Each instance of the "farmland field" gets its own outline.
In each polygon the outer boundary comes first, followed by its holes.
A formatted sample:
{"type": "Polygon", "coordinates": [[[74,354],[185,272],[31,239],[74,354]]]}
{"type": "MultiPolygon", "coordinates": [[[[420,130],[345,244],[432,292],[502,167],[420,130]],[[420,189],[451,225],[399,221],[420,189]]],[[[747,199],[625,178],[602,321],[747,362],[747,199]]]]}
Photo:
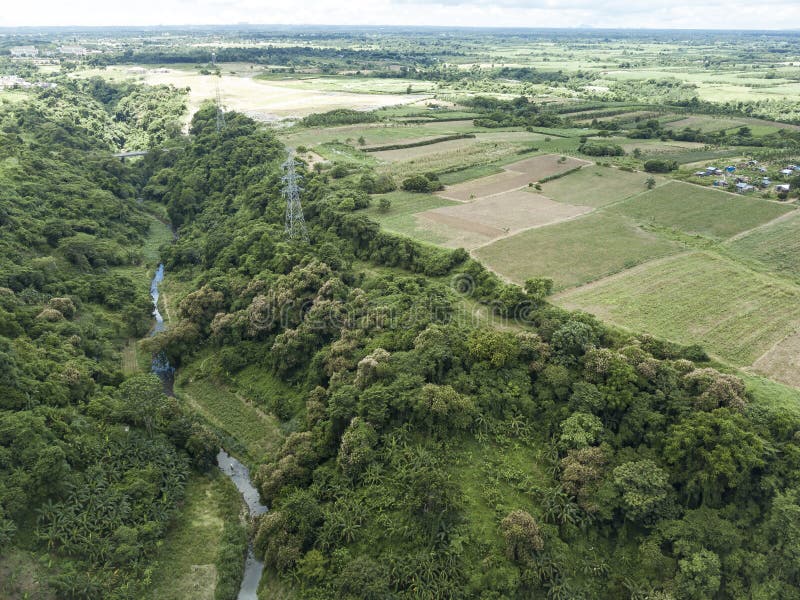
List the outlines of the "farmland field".
{"type": "MultiPolygon", "coordinates": [[[[585,206],[578,206],[556,202],[546,197],[523,190],[506,192],[475,200],[471,202],[430,210],[418,215],[421,222],[431,222],[484,235],[488,240],[529,228],[538,227],[565,220],[583,214],[591,209],[585,206]]],[[[454,241],[444,245],[455,247],[462,246],[454,241]]]]}
{"type": "Polygon", "coordinates": [[[729,248],[732,254],[737,257],[754,261],[762,268],[786,276],[800,280],[800,212],[789,215],[785,219],[755,230],[744,236],[731,242],[729,248]]]}
{"type": "Polygon", "coordinates": [[[413,214],[445,206],[449,206],[457,203],[429,194],[423,194],[398,191],[373,197],[372,206],[364,211],[372,219],[378,222],[385,230],[406,235],[424,241],[437,244],[446,242],[450,237],[420,226],[413,214]],[[379,198],[387,198],[391,203],[391,208],[386,212],[381,212],[378,208],[379,198]]]}
{"type": "Polygon", "coordinates": [[[477,138],[463,138],[430,144],[405,148],[372,152],[371,155],[380,160],[390,162],[414,160],[432,155],[438,155],[443,153],[456,152],[460,151],[474,145],[478,144],[477,138]]]}
{"type": "Polygon", "coordinates": [[[736,119],[719,118],[708,116],[691,116],[685,118],[665,123],[665,126],[676,131],[686,128],[698,129],[703,132],[714,132],[744,125],[744,122],[736,119]]]}
{"type": "MultiPolygon", "coordinates": [[[[698,252],[646,263],[636,268],[560,295],[556,301],[564,307],[585,310],[624,327],[687,344],[699,343],[710,352],[739,366],[749,365],[800,325],[800,288],[776,280],[716,255],[698,252]]],[[[771,368],[776,371],[780,365],[773,364],[771,368]]]]}
{"type": "Polygon", "coordinates": [[[792,207],[751,197],[744,197],[729,193],[680,182],[671,182],[614,207],[612,209],[635,219],[641,223],[676,229],[688,234],[701,235],[712,238],[723,239],[770,221],[792,210],[792,207]]]}
{"type": "Polygon", "coordinates": [[[622,216],[603,213],[594,213],[570,221],[527,231],[495,242],[476,251],[476,255],[492,269],[515,282],[520,283],[531,277],[541,276],[552,277],[557,290],[582,284],[622,270],[652,258],[661,257],[680,251],[682,246],[643,230],[622,216]]]}
{"type": "Polygon", "coordinates": [[[590,164],[589,162],[569,157],[560,157],[556,155],[543,155],[522,160],[505,166],[503,172],[467,182],[456,184],[445,189],[440,195],[449,199],[464,201],[509,191],[525,186],[530,183],[538,181],[545,177],[561,173],[580,166],[590,164]]]}
{"type": "MultiPolygon", "coordinates": [[[[622,200],[639,193],[646,191],[646,182],[650,175],[639,172],[630,172],[598,166],[589,166],[560,178],[543,184],[541,193],[559,202],[597,207],[605,206],[610,203],[622,200]]],[[[658,184],[665,182],[663,178],[656,178],[658,184]]]]}

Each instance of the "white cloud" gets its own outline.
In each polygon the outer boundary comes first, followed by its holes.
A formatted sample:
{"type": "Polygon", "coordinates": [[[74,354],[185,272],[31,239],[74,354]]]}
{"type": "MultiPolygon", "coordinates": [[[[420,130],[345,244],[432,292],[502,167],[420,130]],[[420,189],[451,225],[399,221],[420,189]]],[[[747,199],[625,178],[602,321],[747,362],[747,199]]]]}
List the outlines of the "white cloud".
{"type": "Polygon", "coordinates": [[[106,0],[79,0],[69,3],[58,0],[10,3],[0,14],[0,26],[109,25],[137,25],[224,24],[243,22],[265,24],[420,25],[523,27],[572,27],[590,25],[594,27],[615,28],[767,29],[785,29],[800,28],[800,2],[769,0],[765,2],[710,0],[641,0],[635,3],[628,0],[496,0],[489,2],[478,0],[305,0],[298,2],[269,0],[140,0],[130,3],[110,2],[106,0]]]}

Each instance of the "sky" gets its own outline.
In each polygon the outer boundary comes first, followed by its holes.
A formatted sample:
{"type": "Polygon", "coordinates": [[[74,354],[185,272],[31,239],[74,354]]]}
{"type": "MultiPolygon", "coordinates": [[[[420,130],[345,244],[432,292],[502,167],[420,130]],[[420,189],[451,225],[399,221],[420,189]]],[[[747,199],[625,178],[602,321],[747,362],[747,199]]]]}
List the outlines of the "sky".
{"type": "Polygon", "coordinates": [[[257,24],[350,25],[410,25],[520,27],[551,27],[733,29],[800,29],[800,0],[429,0],[137,0],[130,2],[107,0],[30,0],[9,2],[0,12],[0,27],[36,26],[173,25],[215,25],[245,23],[257,24]]]}

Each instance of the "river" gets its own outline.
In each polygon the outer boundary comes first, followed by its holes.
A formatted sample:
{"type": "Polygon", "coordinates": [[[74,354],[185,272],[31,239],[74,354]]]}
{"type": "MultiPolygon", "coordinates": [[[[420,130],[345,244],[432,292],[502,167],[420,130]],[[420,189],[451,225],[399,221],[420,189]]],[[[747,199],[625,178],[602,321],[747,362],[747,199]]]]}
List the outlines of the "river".
{"type": "MultiPolygon", "coordinates": [[[[217,458],[218,467],[224,474],[230,478],[239,491],[248,507],[250,518],[267,512],[267,507],[261,504],[259,494],[251,481],[248,468],[227,453],[224,449],[220,449],[217,458]]],[[[257,600],[257,589],[263,572],[264,564],[255,558],[252,543],[249,543],[245,569],[238,596],[238,600],[257,600]]],[[[174,369],[170,364],[165,354],[162,352],[152,358],[151,371],[158,375],[164,385],[165,392],[173,396],[174,374],[174,369]]],[[[158,308],[159,292],[158,285],[164,280],[164,265],[160,264],[151,282],[150,293],[153,302],[155,323],[151,335],[164,330],[163,318],[158,308]]]]}

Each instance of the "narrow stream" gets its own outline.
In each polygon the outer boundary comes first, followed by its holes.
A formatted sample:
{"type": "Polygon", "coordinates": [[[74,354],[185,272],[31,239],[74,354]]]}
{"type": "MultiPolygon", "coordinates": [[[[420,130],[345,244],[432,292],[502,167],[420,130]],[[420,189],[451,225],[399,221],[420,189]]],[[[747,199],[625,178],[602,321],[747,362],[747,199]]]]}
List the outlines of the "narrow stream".
{"type": "MultiPolygon", "coordinates": [[[[217,458],[218,467],[224,474],[230,478],[241,494],[248,509],[251,517],[265,513],[269,509],[260,503],[259,493],[250,480],[248,468],[227,453],[224,449],[220,449],[217,458]]],[[[252,542],[248,547],[245,569],[238,596],[238,600],[257,600],[257,589],[263,572],[264,564],[255,558],[252,542]]],[[[160,377],[166,394],[173,395],[174,375],[174,369],[170,364],[166,356],[162,352],[152,358],[151,371],[160,377]]],[[[153,312],[155,323],[151,336],[164,330],[164,321],[158,307],[159,293],[158,285],[164,280],[164,265],[160,264],[151,282],[150,292],[154,308],[153,312]]]]}
{"type": "MultiPolygon", "coordinates": [[[[216,457],[219,469],[231,479],[241,494],[247,506],[251,517],[263,514],[269,509],[261,504],[259,494],[251,482],[248,468],[231,456],[222,448],[216,457]]],[[[264,564],[255,558],[252,543],[248,547],[248,551],[243,578],[237,600],[257,600],[257,589],[263,572],[264,564]]]]}

